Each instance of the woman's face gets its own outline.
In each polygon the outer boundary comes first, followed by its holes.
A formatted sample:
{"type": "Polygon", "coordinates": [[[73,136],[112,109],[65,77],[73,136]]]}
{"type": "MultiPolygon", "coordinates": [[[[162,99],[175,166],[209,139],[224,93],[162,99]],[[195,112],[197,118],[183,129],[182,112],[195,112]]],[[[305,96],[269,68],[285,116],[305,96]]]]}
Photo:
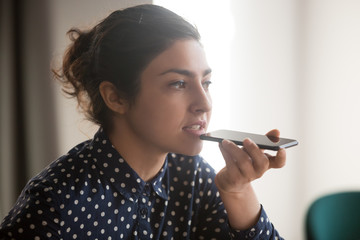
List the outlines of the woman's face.
{"type": "Polygon", "coordinates": [[[145,69],[141,75],[141,87],[134,104],[131,106],[126,115],[128,123],[133,133],[141,144],[152,151],[158,151],[162,153],[174,152],[189,155],[196,155],[201,151],[202,145],[199,135],[204,134],[210,121],[212,105],[208,88],[210,83],[211,71],[207,63],[203,48],[197,40],[179,40],[174,42],[172,46],[153,59],[145,69]]]}

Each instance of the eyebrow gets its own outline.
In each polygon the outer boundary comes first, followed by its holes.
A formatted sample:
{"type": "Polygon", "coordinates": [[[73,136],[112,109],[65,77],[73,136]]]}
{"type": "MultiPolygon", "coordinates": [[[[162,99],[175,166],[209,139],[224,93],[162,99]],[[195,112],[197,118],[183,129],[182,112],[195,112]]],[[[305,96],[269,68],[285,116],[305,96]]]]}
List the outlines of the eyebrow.
{"type": "MultiPolygon", "coordinates": [[[[163,72],[158,75],[164,75],[170,73],[175,73],[189,77],[194,77],[195,75],[194,73],[190,71],[185,69],[181,69],[173,68],[174,69],[170,69],[163,72]]],[[[212,69],[208,68],[210,69],[206,69],[203,73],[203,77],[211,73],[212,71],[212,69]]]]}

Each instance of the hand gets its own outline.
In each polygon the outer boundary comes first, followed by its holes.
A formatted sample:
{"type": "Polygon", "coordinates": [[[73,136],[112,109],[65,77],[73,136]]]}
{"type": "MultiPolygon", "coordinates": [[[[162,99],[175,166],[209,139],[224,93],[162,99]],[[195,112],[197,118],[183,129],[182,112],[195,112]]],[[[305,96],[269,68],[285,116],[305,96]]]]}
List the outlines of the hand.
{"type": "MultiPolygon", "coordinates": [[[[227,165],[216,175],[215,182],[219,190],[219,191],[229,193],[241,193],[247,190],[252,181],[259,178],[270,168],[280,168],[284,166],[286,161],[286,153],[285,149],[280,149],[275,156],[266,153],[253,142],[249,139],[245,139],[242,148],[239,147],[234,143],[227,140],[222,141],[219,145],[222,154],[227,165]]],[[[265,135],[270,136],[279,137],[281,133],[277,130],[272,130],[265,135]]]]}

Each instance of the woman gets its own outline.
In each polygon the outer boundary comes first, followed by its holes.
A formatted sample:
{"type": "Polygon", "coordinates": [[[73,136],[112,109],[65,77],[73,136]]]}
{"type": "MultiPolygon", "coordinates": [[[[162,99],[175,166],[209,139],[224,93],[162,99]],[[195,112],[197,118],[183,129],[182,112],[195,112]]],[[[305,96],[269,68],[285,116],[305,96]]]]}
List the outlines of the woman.
{"type": "MultiPolygon", "coordinates": [[[[219,145],[227,166],[217,173],[198,155],[202,148],[202,142],[198,137],[207,130],[212,108],[209,90],[211,70],[207,63],[197,30],[191,25],[173,12],[155,5],[141,5],[113,13],[89,31],[69,30],[73,42],[65,54],[62,70],[56,74],[64,85],[64,90],[77,99],[88,118],[100,126],[93,139],[80,144],[54,162],[28,183],[15,205],[1,225],[0,234],[1,238],[28,239],[209,239],[280,239],[255,196],[250,181],[260,177],[268,168],[284,166],[285,160],[285,151],[280,149],[274,157],[265,154],[249,138],[242,149],[226,140],[219,145]]],[[[279,136],[279,131],[273,130],[270,135],[279,136]]]]}

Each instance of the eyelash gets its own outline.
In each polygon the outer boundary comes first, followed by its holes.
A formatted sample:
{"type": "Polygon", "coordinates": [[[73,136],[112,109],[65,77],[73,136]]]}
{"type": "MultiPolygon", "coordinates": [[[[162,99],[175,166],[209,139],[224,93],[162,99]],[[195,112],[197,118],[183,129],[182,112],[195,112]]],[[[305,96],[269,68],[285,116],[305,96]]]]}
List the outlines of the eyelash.
{"type": "MultiPolygon", "coordinates": [[[[178,88],[176,89],[185,88],[187,84],[184,80],[181,80],[174,82],[170,84],[173,87],[178,88]]],[[[209,80],[205,81],[202,84],[204,89],[207,90],[209,89],[209,86],[213,83],[209,80]]]]}
{"type": "Polygon", "coordinates": [[[204,89],[207,90],[209,89],[209,86],[213,83],[209,80],[206,81],[202,83],[204,89]]]}
{"type": "Polygon", "coordinates": [[[180,80],[175,82],[174,82],[170,84],[171,86],[177,88],[177,89],[184,88],[185,88],[186,83],[185,82],[184,80],[180,80]]]}

